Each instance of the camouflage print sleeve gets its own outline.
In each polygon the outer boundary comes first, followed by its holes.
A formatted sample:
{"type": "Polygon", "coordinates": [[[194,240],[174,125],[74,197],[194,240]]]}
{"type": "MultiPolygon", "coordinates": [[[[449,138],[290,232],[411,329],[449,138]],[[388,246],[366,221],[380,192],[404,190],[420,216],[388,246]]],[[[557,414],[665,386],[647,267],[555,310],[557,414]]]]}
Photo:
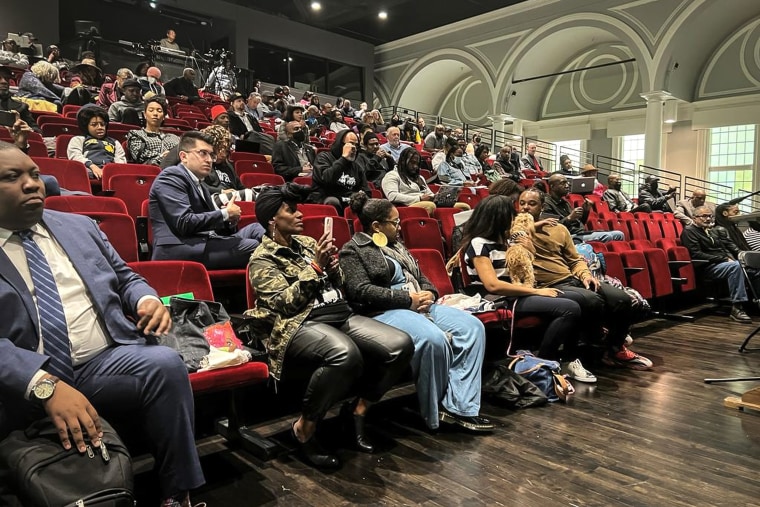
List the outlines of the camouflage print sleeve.
{"type": "Polygon", "coordinates": [[[298,267],[294,265],[288,266],[289,270],[283,271],[269,257],[253,257],[250,262],[249,276],[250,282],[255,290],[260,304],[287,318],[300,314],[316,297],[321,285],[318,275],[310,266],[306,265],[298,267]]]}

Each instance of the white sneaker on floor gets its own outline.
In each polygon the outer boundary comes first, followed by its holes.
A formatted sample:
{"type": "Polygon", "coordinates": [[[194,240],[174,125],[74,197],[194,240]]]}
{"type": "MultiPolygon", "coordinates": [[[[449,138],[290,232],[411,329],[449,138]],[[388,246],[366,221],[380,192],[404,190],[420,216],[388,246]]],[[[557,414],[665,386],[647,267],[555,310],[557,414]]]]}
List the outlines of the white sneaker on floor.
{"type": "Polygon", "coordinates": [[[626,338],[625,336],[624,344],[626,347],[630,347],[632,345],[633,341],[633,339],[630,334],[627,334],[626,338]]]}
{"type": "Polygon", "coordinates": [[[589,383],[597,383],[597,377],[592,373],[584,368],[579,359],[577,359],[567,364],[565,369],[568,376],[572,379],[580,382],[589,383]]]}

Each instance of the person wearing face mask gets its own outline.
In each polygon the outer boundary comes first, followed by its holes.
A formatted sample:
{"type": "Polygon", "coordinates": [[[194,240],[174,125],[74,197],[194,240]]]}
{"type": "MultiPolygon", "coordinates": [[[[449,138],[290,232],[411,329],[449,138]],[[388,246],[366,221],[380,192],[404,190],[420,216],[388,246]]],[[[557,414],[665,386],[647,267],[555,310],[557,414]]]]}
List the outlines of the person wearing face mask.
{"type": "Polygon", "coordinates": [[[358,137],[352,130],[341,130],[336,136],[330,150],[319,153],[316,158],[312,185],[313,191],[309,198],[310,202],[329,204],[335,206],[342,217],[344,207],[348,204],[351,195],[360,190],[370,193],[366,175],[359,164],[355,163],[358,152],[358,137]]]}
{"type": "Polygon", "coordinates": [[[659,177],[650,175],[645,178],[645,183],[640,186],[638,202],[641,204],[645,203],[650,205],[652,211],[674,212],[668,201],[676,196],[677,191],[677,187],[670,187],[666,193],[660,190],[658,185],[659,177]]]}
{"type": "Polygon", "coordinates": [[[165,96],[165,92],[164,88],[160,82],[161,74],[162,76],[161,70],[157,67],[149,67],[146,72],[146,76],[137,78],[139,82],[144,96],[149,93],[160,96],[165,96]]]}
{"type": "Polygon", "coordinates": [[[307,143],[307,131],[300,121],[291,121],[285,124],[285,130],[286,138],[275,143],[272,156],[272,163],[274,167],[275,173],[280,175],[287,181],[292,181],[295,177],[302,176],[311,175],[316,157],[315,149],[311,145],[307,143]]]}
{"type": "MultiPolygon", "coordinates": [[[[743,306],[748,300],[745,278],[740,264],[737,259],[739,248],[727,237],[722,238],[715,230],[713,212],[706,206],[702,206],[695,209],[692,224],[684,228],[681,237],[682,245],[687,248],[692,259],[700,261],[694,265],[696,272],[707,280],[725,280],[728,285],[732,306],[730,317],[734,321],[742,323],[752,323],[751,319],[744,310],[743,306]]],[[[748,272],[752,282],[757,288],[758,278],[758,272],[748,272]]]]}
{"type": "Polygon", "coordinates": [[[616,212],[651,212],[651,207],[648,203],[636,204],[622,189],[622,181],[620,175],[610,175],[608,178],[608,189],[603,193],[603,198],[607,203],[611,211],[616,212]]]}
{"type": "Polygon", "coordinates": [[[445,159],[438,167],[438,177],[442,183],[454,186],[473,186],[474,182],[470,178],[469,173],[465,168],[462,159],[463,151],[458,142],[454,137],[447,138],[445,149],[445,159]]]}

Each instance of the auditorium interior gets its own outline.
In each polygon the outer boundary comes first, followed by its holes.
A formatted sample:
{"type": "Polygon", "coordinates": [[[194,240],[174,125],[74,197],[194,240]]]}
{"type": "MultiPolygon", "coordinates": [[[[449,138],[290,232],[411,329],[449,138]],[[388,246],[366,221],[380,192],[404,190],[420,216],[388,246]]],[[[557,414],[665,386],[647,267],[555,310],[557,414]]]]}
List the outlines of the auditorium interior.
{"type": "MultiPolygon", "coordinates": [[[[0,12],[0,35],[33,32],[43,47],[58,43],[65,58],[76,60],[85,46],[98,48],[104,73],[135,66],[170,28],[176,30],[180,53],[155,51],[155,61],[169,78],[181,75],[183,67],[198,68],[199,85],[221,50],[231,54],[243,95],[258,79],[264,92],[286,84],[298,100],[308,90],[333,103],[338,96],[378,109],[387,121],[394,114],[461,129],[468,141],[477,134],[495,155],[507,143],[522,153],[533,143],[547,173],[560,170],[560,155],[568,155],[577,169],[592,163],[603,185],[611,174],[620,176],[625,191],[635,197],[646,176],[659,177],[661,187],[676,186],[676,202],[702,188],[714,204],[737,201],[744,229],[760,211],[760,33],[760,2],[753,0],[472,0],[450,3],[431,0],[283,1],[278,3],[238,0],[50,0],[33,4],[20,0],[4,0],[0,12]]],[[[518,411],[485,401],[482,410],[497,426],[491,434],[481,436],[448,429],[428,431],[418,414],[413,383],[401,383],[371,410],[367,423],[378,450],[371,455],[339,447],[343,467],[327,472],[313,468],[295,457],[288,433],[299,402],[280,395],[266,376],[253,384],[237,379],[224,389],[198,388],[196,399],[197,443],[207,483],[192,496],[210,507],[253,505],[321,506],[328,505],[685,506],[760,505],[760,337],[750,340],[759,350],[738,351],[746,336],[760,325],[760,297],[755,297],[747,309],[753,324],[734,322],[720,288],[700,284],[675,241],[681,230],[653,218],[608,219],[597,209],[599,230],[620,229],[628,240],[647,241],[652,259],[634,244],[610,256],[622,260],[619,277],[640,285],[654,312],[630,331],[637,351],[655,363],[649,372],[598,367],[598,384],[578,384],[568,401],[518,411]],[[704,382],[729,378],[736,382],[704,382]]],[[[127,428],[125,436],[132,443],[139,505],[158,505],[159,495],[148,449],[127,428]]],[[[238,311],[245,309],[245,287],[223,282],[212,294],[238,311]]],[[[511,325],[489,326],[487,357],[503,356],[511,325]]],[[[335,443],[345,437],[336,406],[319,431],[335,443]]],[[[453,254],[444,240],[442,257],[453,254]]]]}

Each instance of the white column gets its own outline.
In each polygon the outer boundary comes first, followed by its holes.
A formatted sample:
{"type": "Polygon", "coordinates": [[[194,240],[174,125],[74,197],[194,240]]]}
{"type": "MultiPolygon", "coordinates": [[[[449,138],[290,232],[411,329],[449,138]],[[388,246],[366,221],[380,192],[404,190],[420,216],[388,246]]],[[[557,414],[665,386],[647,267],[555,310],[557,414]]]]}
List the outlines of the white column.
{"type": "Polygon", "coordinates": [[[662,146],[663,124],[663,105],[664,101],[674,98],[668,92],[662,91],[652,91],[639,95],[647,101],[645,129],[645,151],[644,164],[651,167],[658,168],[662,168],[662,146]]]}
{"type": "Polygon", "coordinates": [[[489,116],[489,118],[492,122],[492,126],[494,134],[492,140],[491,153],[497,153],[505,143],[507,137],[505,134],[505,120],[512,118],[506,114],[497,114],[499,115],[489,116]]]}

